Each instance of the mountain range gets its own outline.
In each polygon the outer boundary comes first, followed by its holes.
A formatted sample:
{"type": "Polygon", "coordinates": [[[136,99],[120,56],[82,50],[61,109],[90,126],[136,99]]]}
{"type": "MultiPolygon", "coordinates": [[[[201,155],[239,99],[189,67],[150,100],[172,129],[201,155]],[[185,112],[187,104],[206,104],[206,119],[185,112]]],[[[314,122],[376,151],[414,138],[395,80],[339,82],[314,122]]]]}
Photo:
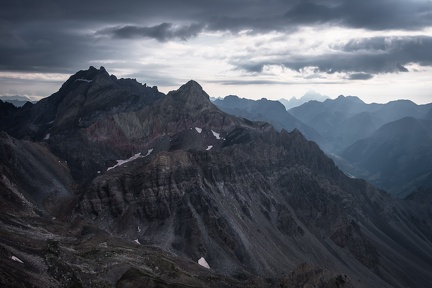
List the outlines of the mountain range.
{"type": "Polygon", "coordinates": [[[19,108],[1,102],[0,127],[0,222],[0,284],[5,287],[187,287],[427,287],[432,281],[432,221],[430,207],[424,205],[422,191],[409,199],[397,199],[363,180],[347,177],[315,143],[307,140],[297,128],[289,132],[280,126],[280,130],[265,122],[254,121],[226,113],[211,102],[209,96],[198,83],[192,80],[166,95],[133,79],[118,79],[103,68],[90,67],[71,76],[56,93],[33,104],[29,103],[19,108]]]}
{"type": "Polygon", "coordinates": [[[291,114],[316,130],[326,140],[319,145],[347,172],[357,177],[366,179],[375,185],[399,197],[405,197],[423,185],[432,171],[429,159],[430,149],[430,126],[432,104],[419,105],[407,100],[392,101],[386,104],[367,104],[356,97],[350,96],[346,97],[341,96],[336,99],[322,102],[312,101],[298,107],[288,110],[291,114]]]}
{"type": "Polygon", "coordinates": [[[395,101],[385,104],[366,104],[357,97],[351,96],[340,96],[336,99],[328,99],[323,102],[311,101],[285,112],[280,102],[265,99],[257,100],[241,99],[235,96],[228,96],[214,101],[217,106],[226,112],[249,119],[270,122],[277,130],[284,129],[290,131],[297,129],[303,133],[307,139],[315,141],[337,164],[346,173],[354,177],[366,179],[375,185],[398,197],[405,197],[421,187],[429,189],[431,180],[432,167],[429,163],[430,145],[430,117],[432,109],[432,104],[418,105],[410,101],[404,100],[395,101]],[[423,128],[418,127],[422,122],[423,128]]]}
{"type": "Polygon", "coordinates": [[[390,122],[377,129],[370,137],[358,141],[343,151],[341,155],[344,159],[348,160],[357,171],[353,172],[363,178],[374,180],[377,186],[386,186],[391,193],[400,197],[404,197],[423,185],[427,179],[432,179],[432,120],[422,120],[411,117],[404,117],[402,119],[390,122]]]}
{"type": "Polygon", "coordinates": [[[25,105],[28,102],[35,103],[38,101],[33,101],[33,100],[25,96],[21,96],[15,95],[17,96],[0,96],[0,101],[7,102],[12,104],[17,107],[21,107],[25,105]]]}
{"type": "Polygon", "coordinates": [[[303,123],[286,111],[285,107],[278,101],[274,101],[263,98],[259,100],[253,100],[237,97],[239,96],[231,95],[223,98],[216,99],[212,102],[224,112],[241,117],[255,121],[263,121],[272,124],[274,128],[280,131],[284,129],[287,131],[291,131],[295,129],[302,131],[302,134],[308,139],[317,142],[322,142],[322,138],[314,129],[303,123]]]}

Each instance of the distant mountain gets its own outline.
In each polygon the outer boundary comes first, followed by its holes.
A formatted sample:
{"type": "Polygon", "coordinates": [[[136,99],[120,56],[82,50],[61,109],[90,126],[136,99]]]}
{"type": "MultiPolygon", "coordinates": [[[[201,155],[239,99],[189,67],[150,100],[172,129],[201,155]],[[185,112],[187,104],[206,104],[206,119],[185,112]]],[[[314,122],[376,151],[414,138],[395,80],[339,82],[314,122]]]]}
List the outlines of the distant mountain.
{"type": "Polygon", "coordinates": [[[325,99],[330,99],[329,97],[316,92],[312,90],[309,90],[309,91],[299,98],[297,98],[294,96],[288,100],[283,98],[279,99],[278,101],[282,103],[285,107],[286,110],[299,106],[305,103],[313,100],[321,102],[327,100],[325,99]]]}
{"type": "MultiPolygon", "coordinates": [[[[56,93],[36,103],[19,108],[6,104],[0,128],[0,287],[298,287],[309,286],[332,287],[428,287],[432,280],[432,217],[428,217],[429,210],[412,200],[395,199],[363,180],[350,178],[340,171],[313,141],[307,141],[299,131],[278,131],[269,123],[253,121],[226,113],[211,102],[209,96],[193,79],[167,95],[131,79],[118,79],[103,68],[90,67],[71,76],[56,93]]],[[[272,109],[275,103],[262,101],[272,109]]]]}
{"type": "Polygon", "coordinates": [[[316,130],[326,141],[326,145],[321,145],[326,152],[337,154],[358,140],[368,137],[377,129],[383,125],[392,121],[406,117],[415,117],[421,119],[427,118],[432,104],[419,105],[407,100],[403,100],[393,101],[386,104],[376,104],[378,103],[366,104],[356,96],[339,96],[338,98],[325,100],[324,102],[312,101],[291,109],[289,111],[293,116],[316,130]]]}
{"type": "Polygon", "coordinates": [[[432,174],[432,120],[422,120],[410,117],[406,117],[386,124],[374,132],[370,137],[358,141],[343,151],[340,155],[351,163],[355,169],[351,174],[366,179],[377,186],[390,192],[391,193],[400,197],[404,197],[418,188],[423,186],[424,183],[431,180],[432,174]]]}
{"type": "Polygon", "coordinates": [[[264,98],[257,100],[252,100],[238,97],[238,96],[231,95],[220,99],[215,99],[213,103],[223,111],[230,114],[256,121],[264,121],[270,123],[279,131],[283,129],[290,131],[297,129],[303,133],[307,139],[315,141],[320,141],[322,138],[314,129],[301,122],[284,109],[284,106],[278,101],[269,100],[264,98]]]}
{"type": "Polygon", "coordinates": [[[432,106],[429,111],[424,118],[427,119],[432,120],[432,106]]]}
{"type": "Polygon", "coordinates": [[[2,100],[5,102],[6,102],[10,103],[17,107],[21,107],[25,105],[28,102],[35,103],[38,101],[33,101],[33,100],[27,97],[23,96],[18,96],[0,96],[0,100],[2,100]]]}

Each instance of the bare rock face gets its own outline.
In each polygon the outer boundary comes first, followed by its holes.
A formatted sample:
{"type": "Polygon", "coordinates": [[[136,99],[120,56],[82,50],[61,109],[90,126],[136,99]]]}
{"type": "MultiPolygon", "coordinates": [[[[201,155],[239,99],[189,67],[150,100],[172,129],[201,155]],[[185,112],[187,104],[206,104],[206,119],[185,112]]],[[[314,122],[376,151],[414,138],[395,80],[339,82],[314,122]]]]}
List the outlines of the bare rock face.
{"type": "Polygon", "coordinates": [[[294,287],[308,285],[319,287],[400,287],[412,285],[423,287],[431,281],[432,245],[430,219],[421,218],[428,214],[415,203],[393,199],[364,181],[345,176],[314,142],[307,141],[298,130],[277,132],[270,124],[251,121],[224,113],[211,103],[208,96],[197,82],[191,81],[166,95],[130,79],[118,79],[101,69],[91,68],[72,76],[56,94],[36,104],[15,112],[6,118],[0,135],[1,209],[6,213],[1,215],[0,254],[9,259],[2,264],[1,284],[20,284],[19,279],[27,276],[40,287],[53,283],[59,286],[109,286],[128,287],[143,283],[148,286],[271,287],[275,285],[294,287]],[[211,269],[203,268],[196,262],[203,257],[211,269]],[[26,229],[33,232],[27,241],[21,241],[26,229]],[[9,126],[10,119],[21,119],[15,127],[9,126]],[[19,257],[27,267],[13,260],[12,256],[19,257]],[[29,116],[23,117],[24,109],[29,116]]]}
{"type": "Polygon", "coordinates": [[[337,274],[336,272],[318,267],[310,264],[302,263],[293,271],[288,275],[279,283],[279,287],[308,287],[327,288],[356,287],[356,286],[347,275],[337,274]]]}
{"type": "Polygon", "coordinates": [[[1,190],[0,198],[2,203],[2,208],[15,215],[54,212],[51,208],[50,202],[74,195],[72,191],[73,182],[66,162],[52,154],[45,143],[38,143],[14,139],[4,132],[0,132],[0,164],[1,180],[0,184],[1,190]]]}

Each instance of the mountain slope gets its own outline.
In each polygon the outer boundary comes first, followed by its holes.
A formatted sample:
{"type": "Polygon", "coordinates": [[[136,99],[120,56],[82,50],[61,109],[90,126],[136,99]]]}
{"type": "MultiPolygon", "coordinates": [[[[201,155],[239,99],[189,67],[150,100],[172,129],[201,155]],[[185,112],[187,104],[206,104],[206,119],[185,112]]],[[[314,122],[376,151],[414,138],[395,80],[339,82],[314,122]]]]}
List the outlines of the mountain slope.
{"type": "Polygon", "coordinates": [[[388,123],[373,133],[371,137],[358,141],[344,151],[341,155],[356,167],[365,171],[353,175],[366,178],[378,186],[400,197],[406,196],[416,188],[422,186],[423,181],[429,177],[432,172],[432,134],[430,129],[432,122],[428,120],[421,120],[411,117],[407,117],[396,121],[388,123]]]}
{"type": "Polygon", "coordinates": [[[322,138],[317,132],[294,117],[285,110],[283,105],[280,102],[268,100],[264,98],[256,101],[231,95],[221,99],[216,99],[214,102],[220,109],[227,113],[255,121],[264,121],[270,123],[279,131],[283,129],[290,131],[297,129],[301,131],[305,135],[307,139],[318,142],[322,140],[322,138]]]}
{"type": "Polygon", "coordinates": [[[26,108],[31,120],[20,118],[21,109],[7,119],[21,119],[19,123],[3,128],[19,140],[2,133],[2,147],[13,147],[13,155],[23,154],[13,162],[6,152],[0,167],[7,177],[1,180],[2,195],[20,195],[16,191],[24,191],[23,197],[32,205],[39,205],[22,217],[18,201],[5,200],[0,218],[1,285],[22,286],[114,286],[125,287],[139,283],[152,287],[173,285],[223,287],[268,287],[317,283],[334,287],[426,287],[432,280],[432,224],[425,211],[412,202],[394,199],[364,181],[345,176],[314,142],[307,141],[298,130],[277,132],[270,124],[251,121],[226,114],[214,105],[198,83],[190,81],[177,90],[164,95],[132,80],[117,79],[102,69],[90,68],[71,77],[58,92],[39,104],[26,108]],[[39,163],[34,169],[51,172],[61,169],[52,179],[58,179],[68,193],[37,193],[26,187],[25,177],[12,177],[16,170],[29,177],[32,171],[20,169],[27,161],[39,163]],[[197,265],[202,257],[209,264],[210,270],[197,265]]]}

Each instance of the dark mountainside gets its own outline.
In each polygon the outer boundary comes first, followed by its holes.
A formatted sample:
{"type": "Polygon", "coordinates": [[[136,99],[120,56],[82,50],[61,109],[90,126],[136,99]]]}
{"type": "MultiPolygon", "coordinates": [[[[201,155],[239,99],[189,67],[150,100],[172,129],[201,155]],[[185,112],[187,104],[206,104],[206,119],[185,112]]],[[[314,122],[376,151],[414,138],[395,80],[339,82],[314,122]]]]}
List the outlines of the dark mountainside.
{"type": "Polygon", "coordinates": [[[259,100],[251,100],[231,95],[221,99],[217,99],[212,102],[223,111],[230,114],[256,121],[264,121],[272,124],[274,128],[280,131],[283,129],[290,131],[296,129],[300,130],[307,139],[317,142],[322,142],[323,140],[321,136],[312,128],[306,125],[287,112],[283,105],[278,101],[268,100],[264,98],[259,100]]]}
{"type": "Polygon", "coordinates": [[[74,75],[53,95],[34,104],[6,109],[9,113],[1,114],[0,153],[0,258],[0,285],[5,287],[297,287],[308,285],[316,287],[428,287],[432,280],[432,227],[430,210],[415,199],[401,200],[395,199],[364,181],[345,176],[314,142],[307,141],[298,130],[278,132],[268,123],[250,121],[227,114],[216,107],[198,83],[191,81],[166,95],[130,79],[118,79],[101,69],[90,68],[74,75]],[[210,270],[197,264],[205,258],[210,270]]]}

